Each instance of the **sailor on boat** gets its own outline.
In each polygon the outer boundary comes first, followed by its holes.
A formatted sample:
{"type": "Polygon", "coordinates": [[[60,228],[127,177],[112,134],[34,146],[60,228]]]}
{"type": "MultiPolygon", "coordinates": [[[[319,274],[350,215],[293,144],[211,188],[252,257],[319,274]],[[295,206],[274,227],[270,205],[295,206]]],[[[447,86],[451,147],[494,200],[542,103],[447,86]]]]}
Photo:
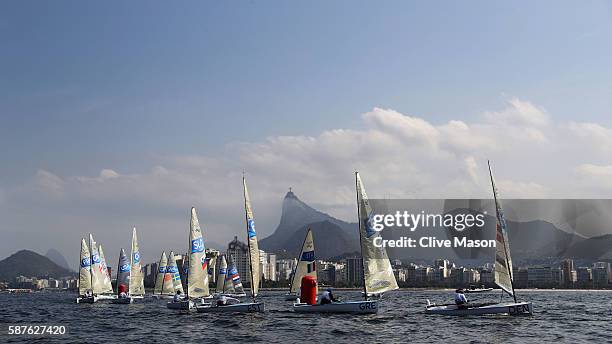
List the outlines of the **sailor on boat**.
{"type": "Polygon", "coordinates": [[[174,297],[173,301],[176,302],[180,302],[182,300],[181,291],[179,290],[177,290],[174,296],[174,297]]]}
{"type": "Polygon", "coordinates": [[[329,288],[322,294],[320,303],[323,305],[324,304],[330,304],[334,302],[338,302],[339,300],[335,298],[332,292],[332,288],[329,288]]]}
{"type": "Polygon", "coordinates": [[[459,308],[467,308],[468,302],[467,298],[464,293],[463,289],[458,289],[456,290],[455,299],[455,303],[458,307],[459,308]]]}
{"type": "Polygon", "coordinates": [[[227,303],[227,297],[225,295],[221,295],[218,299],[217,302],[217,306],[225,306],[227,303]]]}

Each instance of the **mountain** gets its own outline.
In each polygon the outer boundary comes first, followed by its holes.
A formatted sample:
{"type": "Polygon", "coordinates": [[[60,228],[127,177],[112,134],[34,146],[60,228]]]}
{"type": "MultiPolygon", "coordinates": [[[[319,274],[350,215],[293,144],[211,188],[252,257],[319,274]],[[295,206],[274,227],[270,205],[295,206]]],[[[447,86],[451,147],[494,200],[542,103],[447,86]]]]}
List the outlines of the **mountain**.
{"type": "Polygon", "coordinates": [[[32,251],[26,250],[21,250],[5,259],[0,262],[0,280],[7,281],[13,280],[16,277],[22,275],[26,277],[49,277],[58,278],[68,276],[74,276],[75,273],[65,268],[58,265],[46,257],[32,251]]]}
{"type": "Polygon", "coordinates": [[[70,267],[67,261],[63,255],[58,251],[54,249],[49,249],[45,255],[48,258],[53,262],[61,267],[68,269],[70,269],[70,267]]]}
{"type": "Polygon", "coordinates": [[[316,255],[322,259],[337,256],[345,253],[359,250],[359,238],[356,223],[349,223],[335,218],[311,207],[299,199],[293,192],[289,191],[284,197],[280,222],[273,234],[261,240],[259,244],[261,249],[270,252],[275,252],[282,256],[294,257],[299,253],[306,231],[309,226],[313,229],[315,243],[316,255]]]}
{"type": "Polygon", "coordinates": [[[579,258],[595,260],[612,260],[612,234],[605,235],[589,238],[576,243],[568,248],[563,254],[564,257],[571,258],[579,258]]]}

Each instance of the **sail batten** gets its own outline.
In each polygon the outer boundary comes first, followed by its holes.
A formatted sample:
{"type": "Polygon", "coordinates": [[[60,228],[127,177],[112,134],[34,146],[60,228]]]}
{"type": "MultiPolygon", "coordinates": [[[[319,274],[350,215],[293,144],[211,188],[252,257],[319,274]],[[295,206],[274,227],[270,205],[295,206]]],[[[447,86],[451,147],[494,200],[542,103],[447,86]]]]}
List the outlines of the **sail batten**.
{"type": "Polygon", "coordinates": [[[245,177],[243,175],[243,185],[245,208],[245,213],[247,229],[247,233],[249,253],[249,260],[251,284],[251,292],[253,299],[257,296],[261,278],[260,265],[260,257],[257,238],[256,234],[252,208],[245,177]]]}
{"type": "Polygon", "coordinates": [[[507,230],[507,225],[503,211],[499,200],[499,196],[492,173],[491,167],[489,162],[489,169],[491,184],[493,191],[496,213],[496,243],[494,265],[494,280],[496,285],[497,285],[510,295],[514,297],[516,302],[513,284],[513,269],[509,246],[507,230]]]}
{"type": "Polygon", "coordinates": [[[290,293],[296,294],[300,288],[302,278],[305,276],[313,276],[316,280],[317,276],[314,243],[312,231],[309,227],[308,229],[298,258],[298,263],[293,274],[293,277],[291,282],[290,293]]]}
{"type": "Polygon", "coordinates": [[[362,256],[365,297],[372,294],[378,294],[399,288],[392,269],[388,256],[384,247],[377,247],[374,243],[374,239],[381,236],[380,232],[374,230],[371,225],[370,220],[373,215],[373,212],[363,186],[359,173],[355,171],[356,180],[357,200],[361,249],[362,256]]]}
{"type": "Polygon", "coordinates": [[[192,207],[191,212],[189,243],[190,247],[188,269],[188,282],[187,295],[194,298],[201,297],[205,297],[209,296],[208,276],[208,261],[206,260],[205,249],[205,244],[201,229],[197,215],[196,209],[192,207]]]}
{"type": "Polygon", "coordinates": [[[137,234],[135,226],[132,233],[131,259],[131,265],[130,280],[129,289],[131,295],[144,295],[145,291],[144,286],[144,278],[142,268],[141,259],[141,255],[139,249],[137,234]]]}
{"type": "Polygon", "coordinates": [[[160,260],[158,266],[158,270],[154,290],[154,294],[162,294],[163,292],[164,279],[166,271],[167,261],[167,259],[165,251],[161,254],[160,260]]]}
{"type": "Polygon", "coordinates": [[[91,257],[90,252],[84,238],[82,238],[81,243],[81,247],[79,269],[79,288],[78,286],[79,295],[81,296],[85,295],[87,290],[92,290],[91,281],[91,257]]]}

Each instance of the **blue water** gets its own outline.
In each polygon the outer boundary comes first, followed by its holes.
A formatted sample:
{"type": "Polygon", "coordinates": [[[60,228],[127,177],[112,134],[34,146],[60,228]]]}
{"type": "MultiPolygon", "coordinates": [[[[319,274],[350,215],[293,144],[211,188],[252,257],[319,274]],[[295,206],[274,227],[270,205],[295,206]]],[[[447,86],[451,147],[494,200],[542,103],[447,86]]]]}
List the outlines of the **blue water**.
{"type": "MultiPolygon", "coordinates": [[[[266,312],[262,314],[217,314],[181,313],[167,309],[164,302],[147,298],[143,304],[117,305],[102,302],[91,305],[74,303],[75,294],[66,292],[44,292],[18,295],[0,294],[0,321],[3,325],[0,343],[82,343],[87,342],[126,343],[215,343],[248,342],[281,343],[396,343],[403,342],[426,343],[438,342],[451,343],[612,343],[612,291],[518,291],[520,300],[533,301],[535,315],[515,317],[501,315],[489,316],[455,317],[423,314],[427,299],[440,303],[451,301],[452,292],[439,290],[419,291],[398,291],[386,294],[380,305],[378,314],[362,316],[342,315],[296,314],[292,312],[290,302],[285,301],[281,291],[264,291],[260,299],[265,302],[266,312]],[[68,332],[65,336],[27,337],[6,335],[6,324],[42,324],[65,325],[68,332]]],[[[359,299],[359,291],[336,291],[338,295],[346,299],[359,299]]],[[[500,299],[496,292],[494,299],[500,299]]]]}

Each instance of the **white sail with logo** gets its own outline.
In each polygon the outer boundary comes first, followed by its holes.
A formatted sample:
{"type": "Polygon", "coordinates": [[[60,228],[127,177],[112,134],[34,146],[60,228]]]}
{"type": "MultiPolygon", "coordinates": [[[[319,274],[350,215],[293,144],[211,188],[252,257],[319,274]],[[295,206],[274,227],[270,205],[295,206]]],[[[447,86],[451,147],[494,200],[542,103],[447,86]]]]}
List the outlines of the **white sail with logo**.
{"type": "Polygon", "coordinates": [[[494,265],[494,280],[496,284],[510,295],[516,298],[514,294],[513,282],[513,271],[507,232],[507,225],[499,199],[498,191],[495,184],[490,165],[489,163],[489,169],[492,188],[493,189],[496,212],[496,241],[494,265]]]}
{"type": "Polygon", "coordinates": [[[225,293],[232,293],[238,295],[244,294],[244,289],[241,280],[240,275],[238,271],[232,255],[230,255],[230,259],[229,266],[227,271],[226,282],[225,293]]]}
{"type": "Polygon", "coordinates": [[[80,296],[85,295],[87,290],[92,290],[91,281],[91,256],[85,240],[86,239],[82,238],[81,243],[81,247],[79,269],[79,282],[78,291],[80,296]]]}
{"type": "Polygon", "coordinates": [[[167,268],[167,273],[170,277],[170,281],[172,284],[172,292],[180,291],[182,295],[184,293],[180,275],[176,260],[175,255],[173,251],[170,252],[169,262],[167,268]]]}
{"type": "Polygon", "coordinates": [[[110,274],[109,273],[107,264],[104,253],[103,248],[101,244],[98,245],[99,248],[100,262],[100,267],[103,272],[104,276],[104,288],[103,293],[113,293],[113,291],[110,274]]]}
{"type": "Polygon", "coordinates": [[[121,247],[120,254],[117,272],[117,292],[119,295],[122,284],[125,288],[129,293],[130,278],[131,266],[130,261],[127,256],[124,249],[121,247]]]}
{"type": "Polygon", "coordinates": [[[156,278],[156,281],[153,294],[162,294],[162,291],[164,282],[164,278],[166,270],[167,262],[167,258],[164,250],[161,256],[158,265],[158,270],[156,278]]]}
{"type": "Polygon", "coordinates": [[[309,228],[306,234],[303,245],[298,258],[299,260],[298,262],[292,278],[290,292],[296,295],[301,285],[301,281],[304,276],[313,276],[316,280],[317,276],[315,256],[313,234],[311,229],[309,228]]]}
{"type": "Polygon", "coordinates": [[[243,175],[243,185],[245,208],[249,254],[249,260],[251,283],[251,293],[253,298],[257,297],[261,277],[260,272],[260,257],[257,238],[256,235],[255,226],[252,209],[245,179],[243,175]]]}
{"type": "Polygon", "coordinates": [[[143,295],[145,294],[144,283],[144,278],[142,268],[141,259],[141,255],[139,249],[137,234],[135,226],[133,230],[131,250],[131,272],[129,289],[132,296],[143,295]]]}
{"type": "Polygon", "coordinates": [[[203,237],[195,207],[191,207],[190,233],[189,238],[190,247],[187,295],[192,298],[205,297],[209,296],[208,275],[208,269],[205,251],[205,246],[203,237]]]}
{"type": "Polygon", "coordinates": [[[355,172],[356,180],[357,200],[361,248],[364,277],[364,287],[366,296],[374,294],[378,294],[399,288],[396,281],[388,256],[384,247],[377,247],[374,243],[374,239],[381,236],[380,232],[373,229],[370,222],[373,212],[358,172],[355,172]]]}
{"type": "Polygon", "coordinates": [[[104,281],[106,275],[103,271],[101,265],[101,261],[96,242],[94,240],[92,234],[90,234],[89,237],[91,252],[91,282],[92,290],[93,294],[97,295],[103,293],[106,288],[104,281]]]}
{"type": "MultiPolygon", "coordinates": [[[[165,268],[163,280],[162,285],[162,289],[161,294],[166,295],[170,295],[174,294],[175,290],[174,289],[174,283],[173,279],[175,274],[170,272],[171,269],[170,264],[170,259],[167,259],[167,263],[165,268]]],[[[173,254],[172,251],[171,254],[173,254]]],[[[178,272],[178,267],[177,270],[178,272]]]]}
{"type": "Polygon", "coordinates": [[[219,265],[219,271],[217,277],[216,286],[215,291],[218,293],[223,293],[224,291],[224,286],[227,274],[227,263],[224,255],[221,255],[219,265]]]}

